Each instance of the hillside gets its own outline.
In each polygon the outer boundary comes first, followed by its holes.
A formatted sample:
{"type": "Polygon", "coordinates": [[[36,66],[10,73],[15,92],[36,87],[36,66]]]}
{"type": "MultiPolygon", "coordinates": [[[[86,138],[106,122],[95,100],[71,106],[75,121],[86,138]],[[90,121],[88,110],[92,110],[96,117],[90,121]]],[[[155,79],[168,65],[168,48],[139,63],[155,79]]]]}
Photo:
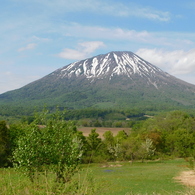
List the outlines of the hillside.
{"type": "Polygon", "coordinates": [[[87,59],[67,65],[38,80],[31,83],[19,89],[7,92],[0,95],[0,105],[5,105],[29,107],[41,106],[46,105],[52,107],[57,105],[71,109],[79,109],[88,107],[101,108],[127,108],[162,109],[168,110],[172,108],[195,108],[195,85],[190,84],[176,78],[158,68],[131,52],[111,52],[107,54],[100,55],[87,59]]]}

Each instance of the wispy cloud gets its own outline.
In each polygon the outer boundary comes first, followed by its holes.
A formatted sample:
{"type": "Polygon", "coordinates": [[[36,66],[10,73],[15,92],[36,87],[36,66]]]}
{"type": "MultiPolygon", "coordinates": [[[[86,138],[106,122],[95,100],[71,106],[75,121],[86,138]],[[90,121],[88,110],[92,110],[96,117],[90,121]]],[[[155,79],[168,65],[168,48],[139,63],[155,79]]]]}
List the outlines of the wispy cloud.
{"type": "Polygon", "coordinates": [[[104,39],[111,40],[118,40],[116,39],[125,40],[136,40],[148,41],[148,40],[151,35],[152,34],[146,31],[138,31],[125,29],[119,28],[108,28],[96,26],[86,26],[75,23],[74,23],[64,26],[64,32],[66,29],[66,34],[64,34],[64,36],[81,37],[86,37],[95,39],[96,38],[104,40],[104,39]]]}
{"type": "Polygon", "coordinates": [[[90,54],[93,53],[93,52],[101,47],[104,47],[105,46],[103,42],[97,41],[94,41],[90,42],[85,42],[79,43],[76,49],[72,49],[66,48],[56,56],[67,59],[79,60],[89,57],[90,54]]]}
{"type": "Polygon", "coordinates": [[[51,41],[51,39],[42,37],[40,37],[33,35],[31,39],[36,41],[43,42],[47,42],[51,41]]]}
{"type": "Polygon", "coordinates": [[[165,22],[169,21],[171,18],[171,14],[167,11],[155,10],[157,9],[146,7],[140,7],[134,6],[136,7],[130,8],[128,10],[129,16],[134,16],[142,18],[146,18],[147,19],[160,21],[165,22]]]}
{"type": "Polygon", "coordinates": [[[62,31],[67,32],[63,35],[66,36],[70,36],[80,38],[85,38],[107,40],[111,40],[117,42],[125,41],[132,42],[137,42],[137,45],[144,44],[148,44],[153,47],[162,47],[174,50],[174,49],[179,48],[187,49],[192,48],[195,42],[195,33],[190,33],[180,32],[182,33],[174,32],[153,32],[145,30],[139,31],[134,30],[130,29],[120,28],[109,28],[97,26],[87,26],[81,25],[77,23],[70,23],[69,25],[65,25],[62,27],[62,31]]]}
{"type": "Polygon", "coordinates": [[[195,57],[194,59],[195,53],[195,49],[190,50],[186,51],[183,50],[167,51],[159,49],[139,49],[136,53],[144,59],[147,60],[151,63],[161,68],[171,74],[176,75],[182,75],[191,73],[195,73],[195,57]]]}
{"type": "Polygon", "coordinates": [[[47,0],[35,0],[34,3],[36,3],[45,7],[52,9],[52,10],[51,14],[57,12],[84,12],[91,12],[100,14],[116,16],[121,17],[135,17],[147,19],[152,20],[164,21],[168,21],[171,19],[171,15],[168,11],[164,11],[160,10],[150,7],[144,7],[135,3],[130,2],[126,2],[125,4],[121,2],[117,2],[100,0],[87,0],[83,1],[79,0],[70,0],[72,1],[64,0],[57,0],[53,1],[47,0]]]}
{"type": "Polygon", "coordinates": [[[31,50],[35,48],[37,44],[33,43],[31,43],[29,44],[24,47],[18,49],[18,52],[21,52],[27,50],[31,50]]]}

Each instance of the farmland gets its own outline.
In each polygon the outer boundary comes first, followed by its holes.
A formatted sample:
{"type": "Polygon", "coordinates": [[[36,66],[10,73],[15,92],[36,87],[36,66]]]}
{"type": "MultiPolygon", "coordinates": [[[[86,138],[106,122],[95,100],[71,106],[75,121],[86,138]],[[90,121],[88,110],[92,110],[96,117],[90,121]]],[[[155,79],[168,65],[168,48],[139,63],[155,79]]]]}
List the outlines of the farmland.
{"type": "Polygon", "coordinates": [[[107,131],[111,131],[112,132],[114,136],[116,136],[118,132],[123,130],[127,133],[129,133],[130,129],[131,128],[116,128],[100,127],[80,127],[79,126],[78,131],[84,132],[83,133],[84,136],[88,136],[90,133],[92,128],[93,129],[95,128],[97,133],[98,133],[100,138],[103,138],[103,134],[107,131]]]}

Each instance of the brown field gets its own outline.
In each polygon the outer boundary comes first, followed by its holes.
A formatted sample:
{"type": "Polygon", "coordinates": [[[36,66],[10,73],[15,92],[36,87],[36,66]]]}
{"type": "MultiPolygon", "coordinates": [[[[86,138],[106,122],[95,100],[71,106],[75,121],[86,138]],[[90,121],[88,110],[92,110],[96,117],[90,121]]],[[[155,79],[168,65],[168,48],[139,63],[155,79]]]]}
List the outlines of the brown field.
{"type": "Polygon", "coordinates": [[[103,134],[107,131],[111,131],[115,137],[115,134],[116,136],[118,132],[123,130],[128,133],[129,133],[130,129],[131,128],[115,128],[99,127],[78,127],[78,130],[83,132],[84,137],[85,136],[88,136],[90,134],[91,130],[92,129],[96,129],[96,131],[99,135],[99,137],[103,138],[103,134]]]}

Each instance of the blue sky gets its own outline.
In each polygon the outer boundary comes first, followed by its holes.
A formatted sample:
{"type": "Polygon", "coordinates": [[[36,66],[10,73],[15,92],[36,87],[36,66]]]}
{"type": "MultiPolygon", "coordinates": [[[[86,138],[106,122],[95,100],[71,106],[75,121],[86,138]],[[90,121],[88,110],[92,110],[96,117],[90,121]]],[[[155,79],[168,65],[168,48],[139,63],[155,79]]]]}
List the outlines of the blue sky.
{"type": "Polygon", "coordinates": [[[166,0],[162,1],[152,0],[138,0],[134,1],[128,0],[30,0],[1,0],[0,13],[0,38],[1,42],[0,47],[0,93],[19,88],[52,72],[57,69],[76,61],[112,51],[131,51],[165,71],[185,81],[195,84],[195,27],[194,23],[195,15],[195,2],[192,0],[180,1],[182,0],[166,0]]]}

